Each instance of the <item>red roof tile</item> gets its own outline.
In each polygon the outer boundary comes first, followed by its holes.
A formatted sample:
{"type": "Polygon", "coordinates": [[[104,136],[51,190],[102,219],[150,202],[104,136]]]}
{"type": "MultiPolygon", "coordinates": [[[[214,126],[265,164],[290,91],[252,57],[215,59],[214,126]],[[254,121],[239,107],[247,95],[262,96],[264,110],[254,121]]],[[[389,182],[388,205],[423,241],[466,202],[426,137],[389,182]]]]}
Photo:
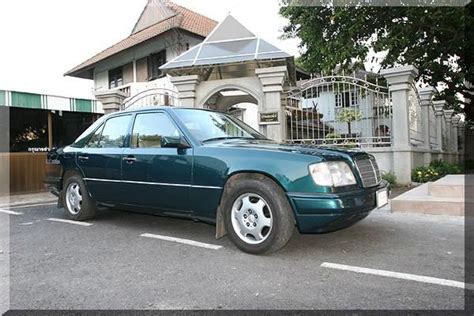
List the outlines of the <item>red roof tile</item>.
{"type": "Polygon", "coordinates": [[[91,78],[91,74],[87,75],[87,71],[91,69],[96,63],[120,52],[135,46],[145,41],[164,33],[169,30],[176,28],[182,29],[205,38],[214,28],[217,24],[217,22],[200,14],[171,2],[166,3],[172,10],[176,12],[176,15],[133,34],[92,57],[79,65],[68,71],[65,75],[87,78],[91,78]]]}

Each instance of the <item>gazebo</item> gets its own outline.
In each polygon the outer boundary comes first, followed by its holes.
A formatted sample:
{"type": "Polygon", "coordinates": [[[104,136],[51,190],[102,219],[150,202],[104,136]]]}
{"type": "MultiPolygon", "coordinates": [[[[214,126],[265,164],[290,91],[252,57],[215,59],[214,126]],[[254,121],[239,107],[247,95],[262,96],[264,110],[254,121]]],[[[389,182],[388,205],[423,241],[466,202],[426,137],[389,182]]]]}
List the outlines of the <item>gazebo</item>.
{"type": "Polygon", "coordinates": [[[182,106],[193,107],[204,107],[226,112],[238,103],[252,103],[258,105],[258,122],[260,131],[268,137],[278,141],[285,139],[285,122],[282,100],[284,91],[290,86],[294,86],[296,82],[296,73],[294,57],[271,44],[253,33],[236,20],[232,15],[228,15],[209,35],[203,42],[166,63],[159,68],[171,76],[171,80],[179,92],[179,98],[182,106]]]}

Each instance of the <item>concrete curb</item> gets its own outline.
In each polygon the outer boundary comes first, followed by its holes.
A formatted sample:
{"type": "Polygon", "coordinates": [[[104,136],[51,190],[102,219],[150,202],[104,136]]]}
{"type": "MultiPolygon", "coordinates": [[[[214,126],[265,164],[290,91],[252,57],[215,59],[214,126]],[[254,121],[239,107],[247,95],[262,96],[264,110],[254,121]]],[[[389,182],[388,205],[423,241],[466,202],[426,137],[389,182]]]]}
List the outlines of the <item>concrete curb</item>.
{"type": "Polygon", "coordinates": [[[57,197],[52,194],[48,192],[43,192],[41,193],[26,194],[9,196],[0,197],[0,208],[4,208],[8,207],[26,205],[37,204],[57,202],[57,197]]]}

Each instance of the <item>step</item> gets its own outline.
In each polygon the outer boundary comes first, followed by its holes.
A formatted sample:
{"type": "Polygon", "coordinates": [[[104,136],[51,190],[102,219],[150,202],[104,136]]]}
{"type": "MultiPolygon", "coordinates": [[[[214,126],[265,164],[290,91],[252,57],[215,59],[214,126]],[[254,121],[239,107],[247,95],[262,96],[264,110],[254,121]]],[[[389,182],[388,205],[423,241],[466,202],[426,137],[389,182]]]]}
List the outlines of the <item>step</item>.
{"type": "Polygon", "coordinates": [[[437,215],[464,216],[465,212],[464,201],[447,201],[443,200],[439,201],[433,201],[411,200],[408,199],[404,200],[391,200],[391,212],[406,213],[426,214],[437,215]]]}
{"type": "MultiPolygon", "coordinates": [[[[455,198],[461,198],[461,199],[465,197],[465,187],[466,187],[464,175],[448,175],[437,181],[429,183],[428,188],[430,196],[438,197],[455,198]]],[[[469,182],[468,188],[474,189],[469,182]]]]}
{"type": "Polygon", "coordinates": [[[429,188],[430,184],[423,184],[391,200],[391,212],[415,213],[422,214],[443,215],[464,216],[465,210],[465,205],[464,196],[460,197],[441,197],[429,195],[429,188]]]}

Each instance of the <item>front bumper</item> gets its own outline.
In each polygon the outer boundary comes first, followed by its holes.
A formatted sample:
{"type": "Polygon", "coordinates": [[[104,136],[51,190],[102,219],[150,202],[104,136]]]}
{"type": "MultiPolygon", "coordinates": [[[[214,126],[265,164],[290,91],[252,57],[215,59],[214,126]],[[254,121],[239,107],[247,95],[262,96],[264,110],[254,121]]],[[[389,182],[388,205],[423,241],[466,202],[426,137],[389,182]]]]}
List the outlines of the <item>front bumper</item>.
{"type": "Polygon", "coordinates": [[[373,210],[377,207],[376,196],[376,191],[386,188],[389,190],[388,182],[382,181],[379,185],[375,187],[335,194],[329,193],[287,193],[290,202],[292,206],[300,233],[321,233],[333,231],[347,227],[352,225],[364,218],[373,210]]]}

